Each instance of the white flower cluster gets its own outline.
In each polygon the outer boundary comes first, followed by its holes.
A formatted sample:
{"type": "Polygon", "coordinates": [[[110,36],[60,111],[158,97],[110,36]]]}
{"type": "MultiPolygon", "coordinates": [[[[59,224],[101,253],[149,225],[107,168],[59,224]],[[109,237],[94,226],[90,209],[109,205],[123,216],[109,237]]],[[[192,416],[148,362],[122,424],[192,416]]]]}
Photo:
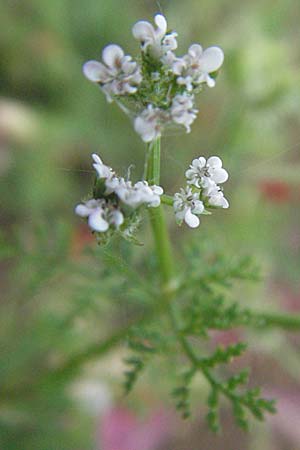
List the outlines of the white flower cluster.
{"type": "Polygon", "coordinates": [[[149,186],[146,181],[140,181],[134,184],[129,180],[116,176],[115,172],[108,166],[104,164],[98,155],[94,154],[92,156],[94,161],[93,166],[97,173],[97,177],[100,182],[101,192],[101,197],[89,200],[76,206],[75,211],[79,216],[88,218],[88,224],[93,231],[100,232],[106,232],[110,228],[118,229],[125,222],[125,216],[131,215],[129,210],[124,207],[129,206],[131,210],[135,210],[143,205],[150,207],[156,207],[160,205],[160,197],[163,193],[163,189],[159,186],[153,185],[149,186]]]}
{"type": "Polygon", "coordinates": [[[89,226],[93,231],[100,232],[105,232],[109,229],[110,225],[115,226],[113,227],[117,228],[124,223],[124,217],[121,211],[115,208],[103,199],[92,199],[82,204],[77,205],[75,209],[76,214],[82,217],[87,217],[89,226]]]}
{"type": "Polygon", "coordinates": [[[198,227],[200,223],[199,215],[206,213],[208,208],[222,208],[227,209],[229,204],[223,193],[222,188],[218,185],[227,181],[228,177],[228,173],[222,166],[222,160],[218,157],[214,156],[207,159],[200,157],[194,160],[185,174],[187,181],[187,186],[185,189],[181,188],[180,192],[174,195],[173,207],[177,221],[180,225],[183,221],[192,228],[198,227]]]}
{"type": "Polygon", "coordinates": [[[205,82],[210,87],[215,87],[215,80],[209,75],[220,69],[224,60],[224,55],[222,50],[218,47],[211,47],[205,50],[198,44],[194,44],[189,47],[188,53],[179,59],[170,50],[167,54],[165,62],[170,65],[172,72],[177,76],[176,80],[179,85],[184,85],[189,93],[197,86],[205,82]]]}
{"type": "Polygon", "coordinates": [[[102,57],[104,64],[100,62],[92,60],[85,63],[83,67],[84,75],[91,81],[99,84],[106,95],[109,102],[112,102],[114,96],[121,95],[132,94],[137,91],[137,86],[141,83],[142,79],[140,68],[136,62],[132,61],[132,57],[124,54],[123,50],[120,46],[112,44],[105,47],[102,53],[102,57]]]}
{"type": "Polygon", "coordinates": [[[140,42],[142,54],[141,67],[137,62],[133,61],[131,56],[126,55],[120,46],[112,44],[104,48],[102,55],[103,63],[94,60],[86,62],[83,67],[84,74],[90,81],[98,83],[110,102],[117,97],[119,105],[126,111],[128,111],[119,98],[134,95],[134,128],[145,142],[150,142],[160,136],[165,128],[174,123],[183,127],[190,133],[190,127],[197,115],[198,111],[194,106],[194,94],[202,83],[212,87],[216,84],[213,76],[220,68],[224,59],[223,51],[218,47],[211,47],[205,50],[198,44],[194,44],[189,47],[187,54],[178,58],[174,52],[177,48],[177,32],[168,32],[167,21],[163,15],[158,14],[154,17],[155,27],[147,21],[138,21],[133,27],[132,31],[134,38],[140,42]]]}
{"type": "Polygon", "coordinates": [[[170,107],[169,110],[165,110],[158,108],[154,108],[151,104],[134,120],[134,129],[140,135],[144,142],[150,142],[161,136],[162,132],[166,125],[172,122],[172,121],[185,127],[187,132],[191,132],[190,125],[192,124],[196,117],[198,110],[194,108],[193,96],[185,93],[183,94],[177,94],[174,98],[170,107]]]}
{"type": "Polygon", "coordinates": [[[167,22],[164,16],[158,13],[154,18],[155,23],[157,26],[156,30],[149,22],[145,21],[138,21],[133,27],[132,31],[134,38],[140,41],[141,45],[142,51],[145,52],[149,50],[150,55],[157,59],[161,58],[169,52],[175,50],[177,47],[177,39],[176,41],[177,33],[175,32],[167,33],[167,22]]]}

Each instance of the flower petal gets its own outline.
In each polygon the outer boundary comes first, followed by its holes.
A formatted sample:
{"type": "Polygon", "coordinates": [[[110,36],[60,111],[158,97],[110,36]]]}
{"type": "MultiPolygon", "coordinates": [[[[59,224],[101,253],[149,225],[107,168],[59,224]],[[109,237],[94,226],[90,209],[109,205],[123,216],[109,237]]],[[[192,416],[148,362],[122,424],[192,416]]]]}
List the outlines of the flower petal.
{"type": "Polygon", "coordinates": [[[91,211],[91,209],[85,205],[83,204],[78,204],[75,208],[75,213],[81,217],[88,217],[90,215],[91,211]]]}
{"type": "Polygon", "coordinates": [[[119,61],[123,58],[124,54],[123,50],[120,46],[113,44],[106,46],[103,50],[102,54],[102,58],[106,65],[110,68],[115,68],[118,62],[119,61]]]}
{"type": "Polygon", "coordinates": [[[203,50],[201,45],[197,44],[194,44],[189,47],[188,54],[192,56],[194,58],[201,58],[199,57],[203,54],[203,50]]]}
{"type": "Polygon", "coordinates": [[[204,51],[201,57],[201,70],[204,72],[210,73],[215,71],[219,69],[223,63],[224,59],[224,54],[221,48],[217,47],[210,47],[204,51]]]}
{"type": "Polygon", "coordinates": [[[196,171],[195,173],[195,169],[190,169],[192,168],[188,169],[187,170],[185,173],[186,178],[191,178],[195,177],[196,171]]]}
{"type": "Polygon", "coordinates": [[[102,215],[102,211],[99,207],[99,209],[97,209],[89,215],[88,223],[91,229],[95,230],[93,231],[103,232],[107,231],[109,227],[109,225],[107,221],[103,219],[102,215]]]}
{"type": "Polygon", "coordinates": [[[124,217],[121,211],[117,210],[115,210],[111,213],[112,219],[112,221],[117,228],[124,222],[124,217]]]}
{"type": "Polygon", "coordinates": [[[213,168],[221,168],[222,166],[222,161],[219,157],[215,156],[211,156],[213,157],[208,158],[207,163],[207,165],[213,168]]]}
{"type": "Polygon", "coordinates": [[[99,164],[103,164],[102,160],[101,159],[98,154],[93,153],[92,156],[92,157],[95,162],[95,163],[99,164]]]}
{"type": "Polygon", "coordinates": [[[201,168],[200,169],[205,167],[206,163],[206,159],[204,157],[200,157],[195,159],[192,161],[192,166],[197,169],[197,168],[201,168]]]}
{"type": "Polygon", "coordinates": [[[142,42],[149,40],[154,40],[155,32],[153,27],[149,22],[145,21],[139,21],[133,26],[132,31],[134,38],[142,42]]]}
{"type": "Polygon", "coordinates": [[[211,176],[212,180],[216,183],[223,183],[227,181],[228,179],[228,174],[226,170],[222,168],[220,169],[218,169],[214,170],[211,176]]]}
{"type": "Polygon", "coordinates": [[[196,215],[192,214],[191,210],[192,209],[188,208],[185,214],[185,215],[184,219],[188,226],[192,228],[196,228],[199,226],[200,222],[199,218],[196,215]]]}
{"type": "Polygon", "coordinates": [[[192,210],[193,214],[201,214],[204,210],[204,205],[202,201],[201,200],[197,200],[195,201],[194,202],[194,207],[193,205],[192,210]]]}
{"type": "Polygon", "coordinates": [[[151,188],[154,194],[158,195],[162,195],[163,193],[164,192],[162,187],[161,186],[153,185],[152,184],[151,188]]]}
{"type": "Polygon", "coordinates": [[[159,30],[159,32],[158,34],[162,37],[166,34],[167,28],[167,22],[164,16],[160,14],[156,14],[158,15],[155,15],[154,20],[159,30]]]}
{"type": "MultiPolygon", "coordinates": [[[[185,217],[186,213],[186,209],[182,209],[184,210],[179,210],[175,211],[175,216],[178,221],[183,221],[185,217]]],[[[175,208],[175,204],[174,202],[174,206],[175,208]]]]}
{"type": "Polygon", "coordinates": [[[158,134],[155,128],[155,124],[150,124],[145,120],[141,117],[138,116],[135,120],[134,123],[134,127],[135,131],[139,134],[144,142],[149,142],[158,137],[159,133],[158,134]]]}
{"type": "Polygon", "coordinates": [[[111,168],[103,164],[99,164],[95,163],[93,165],[94,168],[97,172],[99,179],[104,178],[106,179],[111,177],[112,176],[112,172],[111,168]]]}
{"type": "Polygon", "coordinates": [[[206,75],[205,78],[205,80],[204,80],[207,84],[209,88],[211,88],[215,87],[216,83],[214,79],[208,75],[206,75]]]}
{"type": "Polygon", "coordinates": [[[104,83],[108,82],[111,78],[109,72],[105,66],[101,63],[97,61],[92,60],[87,62],[83,65],[83,72],[87,79],[88,79],[93,82],[100,82],[104,83]]]}
{"type": "Polygon", "coordinates": [[[223,209],[228,209],[229,207],[229,203],[225,197],[223,197],[222,206],[223,209]]]}

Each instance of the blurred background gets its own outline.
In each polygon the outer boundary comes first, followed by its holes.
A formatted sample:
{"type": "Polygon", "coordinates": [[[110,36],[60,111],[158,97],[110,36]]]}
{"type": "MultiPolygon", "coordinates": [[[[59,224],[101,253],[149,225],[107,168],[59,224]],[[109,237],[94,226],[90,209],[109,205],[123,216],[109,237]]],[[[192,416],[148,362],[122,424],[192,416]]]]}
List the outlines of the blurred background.
{"type": "MultiPolygon", "coordinates": [[[[96,152],[122,175],[131,163],[133,178],[139,179],[143,167],[144,147],[128,119],[115,104],[109,105],[100,91],[83,77],[81,67],[87,59],[99,59],[102,48],[109,43],[119,43],[130,54],[138,54],[138,47],[130,33],[135,20],[150,20],[159,9],[167,16],[169,27],[179,33],[179,54],[184,54],[191,42],[200,42],[203,46],[220,45],[225,52],[225,62],[214,89],[206,89],[199,98],[199,115],[190,134],[163,138],[162,183],[168,193],[174,192],[183,182],[185,169],[194,156],[220,154],[231,177],[225,189],[232,208],[203,220],[200,230],[178,230],[170,216],[170,226],[178,247],[183,239],[207,240],[231,255],[252,254],[263,269],[264,282],[237,292],[244,304],[272,310],[300,311],[300,132],[300,9],[298,0],[254,0],[245,2],[218,0],[127,1],[109,0],[2,0],[0,7],[0,128],[1,220],[0,250],[1,262],[0,337],[1,341],[0,378],[2,397],[0,408],[0,448],[4,450],[258,450],[300,450],[300,380],[299,335],[274,331],[262,334],[247,332],[250,349],[243,363],[251,365],[253,382],[262,386],[267,394],[278,398],[278,414],[268,420],[267,425],[253,424],[248,435],[236,429],[225,406],[223,413],[223,436],[213,436],[207,431],[204,418],[205,385],[199,387],[199,399],[192,422],[183,422],[174,411],[165,386],[166,371],[158,374],[154,371],[143,377],[132,394],[124,399],[121,387],[125,347],[119,346],[94,358],[85,357],[87,348],[92,355],[99,342],[131,316],[126,301],[126,278],[111,277],[104,283],[99,269],[104,263],[87,228],[73,213],[74,206],[90,191],[92,179],[90,153],[96,152]],[[52,370],[60,366],[68,368],[60,373],[52,370]]],[[[140,239],[146,244],[140,248],[125,247],[119,251],[146,255],[151,244],[146,231],[140,231],[140,239]]],[[[240,330],[216,334],[215,339],[224,344],[236,340],[240,330]]]]}

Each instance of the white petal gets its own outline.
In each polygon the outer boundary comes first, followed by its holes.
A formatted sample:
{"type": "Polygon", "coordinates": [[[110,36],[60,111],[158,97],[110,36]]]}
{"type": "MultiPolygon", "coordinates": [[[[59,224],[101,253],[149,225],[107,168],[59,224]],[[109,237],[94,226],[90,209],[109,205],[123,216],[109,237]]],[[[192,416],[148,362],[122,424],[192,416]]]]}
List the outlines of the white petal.
{"type": "Polygon", "coordinates": [[[108,222],[102,218],[102,211],[101,209],[97,209],[89,216],[88,223],[91,229],[92,229],[99,232],[104,232],[108,230],[109,226],[108,222]]]}
{"type": "Polygon", "coordinates": [[[154,186],[151,186],[153,193],[157,195],[162,195],[163,193],[164,192],[162,187],[156,185],[152,185],[154,186]]]}
{"type": "MultiPolygon", "coordinates": [[[[173,73],[179,76],[186,67],[186,62],[182,59],[178,59],[174,61],[172,67],[173,73]]],[[[171,53],[170,51],[169,53],[171,53]]]]}
{"type": "Polygon", "coordinates": [[[195,173],[196,175],[195,169],[188,169],[185,173],[186,178],[191,178],[195,177],[195,173]]]}
{"type": "Polygon", "coordinates": [[[225,209],[228,209],[229,207],[229,203],[225,197],[223,197],[222,207],[225,209]]]}
{"type": "Polygon", "coordinates": [[[204,157],[200,157],[198,158],[193,160],[192,162],[192,166],[195,168],[204,168],[206,164],[206,159],[204,157]]]}
{"type": "Polygon", "coordinates": [[[81,217],[88,217],[90,215],[91,211],[92,210],[85,205],[83,204],[78,204],[75,208],[75,213],[81,217]]]}
{"type": "Polygon", "coordinates": [[[154,19],[155,22],[161,32],[162,37],[166,34],[167,28],[167,22],[164,16],[160,14],[157,14],[154,19]]]}
{"type": "Polygon", "coordinates": [[[214,79],[208,75],[206,75],[205,78],[205,80],[204,80],[207,84],[209,88],[211,88],[215,87],[216,83],[214,79]]]}
{"type": "Polygon", "coordinates": [[[219,69],[223,63],[224,59],[224,54],[220,47],[210,47],[204,51],[201,57],[201,69],[205,72],[210,73],[215,71],[219,69]]]}
{"type": "Polygon", "coordinates": [[[198,44],[194,44],[190,46],[188,52],[191,56],[195,58],[199,58],[203,53],[203,49],[202,49],[201,45],[198,44]]]}
{"type": "Polygon", "coordinates": [[[120,210],[115,210],[111,213],[113,222],[117,228],[118,227],[124,222],[124,217],[120,210]]]}
{"type": "Polygon", "coordinates": [[[153,140],[157,135],[155,129],[155,127],[148,124],[143,118],[139,117],[137,117],[134,122],[134,128],[137,133],[141,136],[143,141],[145,142],[149,142],[153,140]]]}
{"type": "Polygon", "coordinates": [[[106,46],[103,50],[102,54],[102,58],[105,63],[108,67],[113,68],[116,66],[116,62],[120,61],[123,57],[124,53],[123,49],[119,46],[114,44],[113,44],[106,46]]]}
{"type": "Polygon", "coordinates": [[[179,210],[175,212],[175,216],[177,220],[181,221],[184,220],[186,213],[186,209],[182,209],[184,210],[179,210]]]}
{"type": "Polygon", "coordinates": [[[133,74],[137,67],[137,63],[133,61],[127,60],[128,61],[124,61],[122,65],[122,70],[126,75],[130,75],[133,74]]]}
{"type": "Polygon", "coordinates": [[[199,218],[196,215],[192,214],[191,210],[189,207],[187,211],[186,211],[184,219],[188,226],[192,227],[190,228],[195,228],[199,226],[200,222],[199,218]]]}
{"type": "Polygon", "coordinates": [[[92,157],[95,162],[95,163],[99,164],[103,164],[101,159],[98,154],[93,153],[92,156],[92,157]]]}
{"type": "Polygon", "coordinates": [[[106,179],[111,177],[112,173],[111,169],[107,166],[103,164],[99,164],[95,163],[96,164],[93,164],[94,169],[97,171],[99,178],[106,178],[106,179]]]}
{"type": "Polygon", "coordinates": [[[204,206],[202,201],[198,200],[197,200],[195,201],[194,202],[194,206],[192,208],[192,212],[195,214],[201,214],[204,210],[204,206]]]}
{"type": "Polygon", "coordinates": [[[156,196],[153,196],[150,203],[149,202],[149,207],[158,207],[160,205],[161,201],[160,202],[160,197],[155,195],[156,196]]]}
{"type": "Polygon", "coordinates": [[[221,168],[222,166],[222,161],[219,157],[215,156],[213,156],[209,158],[208,157],[207,164],[208,165],[213,168],[221,168]]]}
{"type": "Polygon", "coordinates": [[[142,42],[150,39],[154,41],[154,36],[155,34],[153,26],[148,22],[146,21],[139,21],[133,26],[132,31],[134,38],[142,42]]]}
{"type": "Polygon", "coordinates": [[[222,168],[221,169],[217,169],[212,173],[211,177],[215,183],[223,183],[227,181],[228,179],[228,174],[226,170],[222,168]]]}
{"type": "Polygon", "coordinates": [[[92,60],[87,62],[83,65],[83,72],[87,79],[88,78],[90,81],[95,82],[100,82],[104,83],[108,82],[111,78],[111,77],[106,67],[101,63],[97,61],[92,60]]]}

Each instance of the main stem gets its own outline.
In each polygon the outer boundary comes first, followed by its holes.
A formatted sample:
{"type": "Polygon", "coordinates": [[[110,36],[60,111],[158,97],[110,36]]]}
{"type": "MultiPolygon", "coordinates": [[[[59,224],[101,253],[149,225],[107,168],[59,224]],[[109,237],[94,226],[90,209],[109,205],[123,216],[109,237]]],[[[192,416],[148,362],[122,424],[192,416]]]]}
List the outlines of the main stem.
{"type": "MultiPolygon", "coordinates": [[[[198,359],[192,347],[186,338],[181,333],[180,319],[176,305],[173,301],[176,290],[176,283],[172,283],[174,274],[172,251],[170,240],[162,208],[161,206],[156,208],[149,208],[149,213],[155,244],[157,258],[160,271],[162,286],[162,296],[164,301],[168,304],[168,308],[171,325],[176,336],[183,350],[194,366],[198,365],[198,359]]],[[[146,178],[149,184],[155,184],[159,185],[160,181],[160,138],[148,145],[148,150],[145,168],[146,178]]]]}
{"type": "MultiPolygon", "coordinates": [[[[149,208],[149,215],[153,233],[158,264],[162,285],[162,290],[166,293],[171,289],[174,272],[172,252],[171,244],[162,208],[161,206],[154,208],[149,208]]],[[[150,185],[160,185],[160,138],[158,138],[148,145],[145,170],[146,178],[150,185]]]]}

